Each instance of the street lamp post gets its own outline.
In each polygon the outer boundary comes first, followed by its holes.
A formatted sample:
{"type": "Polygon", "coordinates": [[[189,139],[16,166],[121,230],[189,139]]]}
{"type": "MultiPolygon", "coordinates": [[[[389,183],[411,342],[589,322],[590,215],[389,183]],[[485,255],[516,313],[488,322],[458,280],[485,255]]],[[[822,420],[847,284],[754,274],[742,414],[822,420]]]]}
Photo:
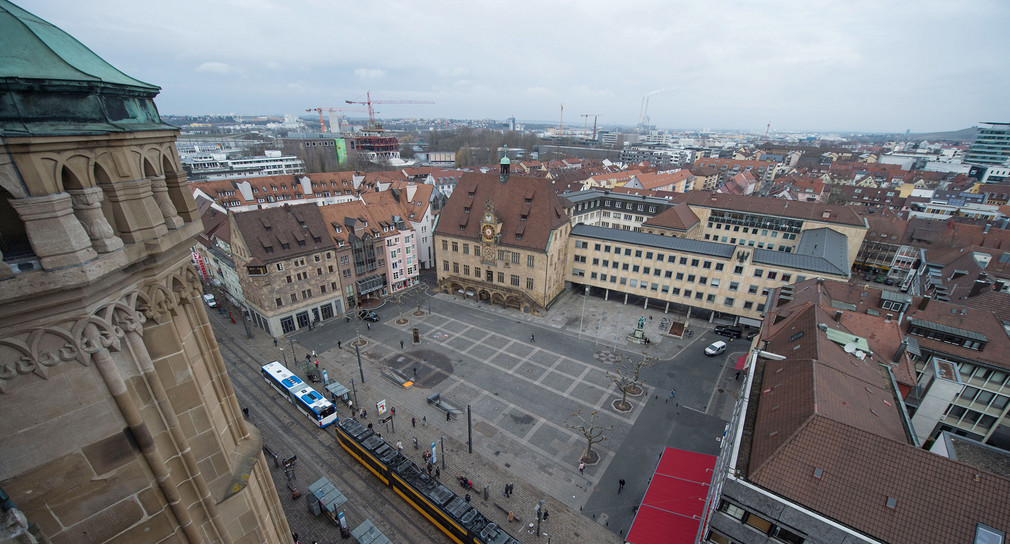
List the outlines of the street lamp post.
{"type": "Polygon", "coordinates": [[[354,407],[352,410],[356,409],[360,410],[360,405],[358,404],[358,400],[356,396],[356,390],[353,378],[351,380],[352,392],[354,407]]]}
{"type": "Polygon", "coordinates": [[[442,464],[442,468],[444,471],[446,467],[445,463],[444,444],[444,436],[441,436],[440,438],[441,456],[442,464]]]}
{"type": "Polygon", "coordinates": [[[290,345],[293,358],[293,364],[297,365],[297,358],[295,350],[293,344],[293,338],[289,338],[290,345]]]}
{"type": "Polygon", "coordinates": [[[364,385],[365,379],[363,373],[363,369],[361,359],[359,341],[355,343],[357,361],[359,368],[359,372],[361,381],[364,385]]]}
{"type": "Polygon", "coordinates": [[[581,341],[581,335],[583,328],[584,319],[585,313],[586,299],[588,298],[589,288],[590,287],[586,286],[584,296],[583,303],[582,312],[580,320],[580,325],[579,338],[581,341]]]}
{"type": "Polygon", "coordinates": [[[281,348],[279,348],[282,355],[282,360],[284,361],[284,365],[287,366],[286,357],[285,352],[284,354],[284,350],[281,346],[281,348]]]}
{"type": "Polygon", "coordinates": [[[542,520],[543,508],[545,503],[545,499],[541,499],[538,503],[535,508],[537,519],[536,536],[540,537],[540,525],[542,520]]]}

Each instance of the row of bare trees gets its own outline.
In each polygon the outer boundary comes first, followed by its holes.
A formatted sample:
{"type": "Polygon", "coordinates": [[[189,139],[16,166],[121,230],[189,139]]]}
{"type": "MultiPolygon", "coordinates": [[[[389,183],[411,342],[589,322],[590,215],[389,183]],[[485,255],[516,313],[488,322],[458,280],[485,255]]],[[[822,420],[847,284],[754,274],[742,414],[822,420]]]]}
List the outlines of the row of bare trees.
{"type": "MultiPolygon", "coordinates": [[[[619,355],[616,362],[616,369],[612,372],[607,370],[606,377],[613,382],[622,395],[621,400],[613,402],[615,410],[626,411],[631,410],[631,405],[627,399],[628,395],[636,396],[642,394],[645,380],[641,378],[642,371],[655,365],[656,358],[644,356],[638,362],[627,356],[619,355]]],[[[564,424],[567,429],[578,431],[586,440],[586,448],[581,460],[588,463],[595,462],[598,458],[598,454],[592,450],[593,445],[607,440],[606,432],[613,429],[613,425],[606,426],[596,422],[598,415],[598,410],[593,410],[586,418],[581,409],[572,414],[580,421],[576,423],[570,423],[566,420],[564,424]]]]}

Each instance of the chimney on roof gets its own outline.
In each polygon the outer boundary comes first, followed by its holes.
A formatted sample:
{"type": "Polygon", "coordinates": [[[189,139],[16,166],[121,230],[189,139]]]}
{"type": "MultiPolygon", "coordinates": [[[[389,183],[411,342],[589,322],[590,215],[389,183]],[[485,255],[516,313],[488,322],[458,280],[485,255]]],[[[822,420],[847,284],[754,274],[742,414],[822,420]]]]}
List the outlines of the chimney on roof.
{"type": "Polygon", "coordinates": [[[973,284],[967,296],[970,298],[982,293],[989,286],[989,282],[982,279],[981,280],[982,276],[980,274],[980,278],[973,282],[973,284]]]}
{"type": "Polygon", "coordinates": [[[892,359],[892,363],[895,364],[899,363],[900,359],[906,350],[907,346],[907,339],[906,337],[899,345],[893,358],[892,359]]]}
{"type": "Polygon", "coordinates": [[[837,311],[836,311],[833,317],[833,319],[837,322],[839,322],[843,314],[843,312],[839,310],[837,311]]]}

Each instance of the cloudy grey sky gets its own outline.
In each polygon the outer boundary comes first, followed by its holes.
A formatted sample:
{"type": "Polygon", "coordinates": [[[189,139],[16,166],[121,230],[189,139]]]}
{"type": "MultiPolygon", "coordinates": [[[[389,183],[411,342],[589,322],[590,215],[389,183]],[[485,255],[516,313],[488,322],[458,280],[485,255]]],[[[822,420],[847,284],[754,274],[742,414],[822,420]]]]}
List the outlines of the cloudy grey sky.
{"type": "Polygon", "coordinates": [[[999,0],[815,0],[765,1],[581,0],[576,2],[452,0],[402,1],[268,0],[15,0],[20,6],[59,26],[129,75],[164,88],[157,101],[162,114],[242,113],[301,113],[312,107],[339,107],[371,90],[373,99],[432,100],[436,105],[378,105],[379,117],[456,117],[558,121],[564,103],[564,125],[583,125],[581,114],[599,114],[601,124],[637,122],[645,94],[661,89],[671,89],[650,97],[648,115],[661,128],[763,129],[770,120],[773,130],[933,131],[965,128],[981,121],[1010,121],[1010,2],[999,0]]]}

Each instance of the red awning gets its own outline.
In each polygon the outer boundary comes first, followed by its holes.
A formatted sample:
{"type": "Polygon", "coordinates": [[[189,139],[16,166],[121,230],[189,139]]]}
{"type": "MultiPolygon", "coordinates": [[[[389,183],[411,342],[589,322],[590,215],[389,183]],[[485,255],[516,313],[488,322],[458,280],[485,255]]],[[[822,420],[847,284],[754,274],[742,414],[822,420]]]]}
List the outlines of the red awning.
{"type": "Polygon", "coordinates": [[[738,358],[735,368],[735,370],[741,370],[745,368],[745,365],[747,356],[743,355],[738,358]]]}
{"type": "Polygon", "coordinates": [[[716,457],[678,449],[666,448],[625,541],[634,544],[685,543],[694,542],[701,522],[716,457]]]}

